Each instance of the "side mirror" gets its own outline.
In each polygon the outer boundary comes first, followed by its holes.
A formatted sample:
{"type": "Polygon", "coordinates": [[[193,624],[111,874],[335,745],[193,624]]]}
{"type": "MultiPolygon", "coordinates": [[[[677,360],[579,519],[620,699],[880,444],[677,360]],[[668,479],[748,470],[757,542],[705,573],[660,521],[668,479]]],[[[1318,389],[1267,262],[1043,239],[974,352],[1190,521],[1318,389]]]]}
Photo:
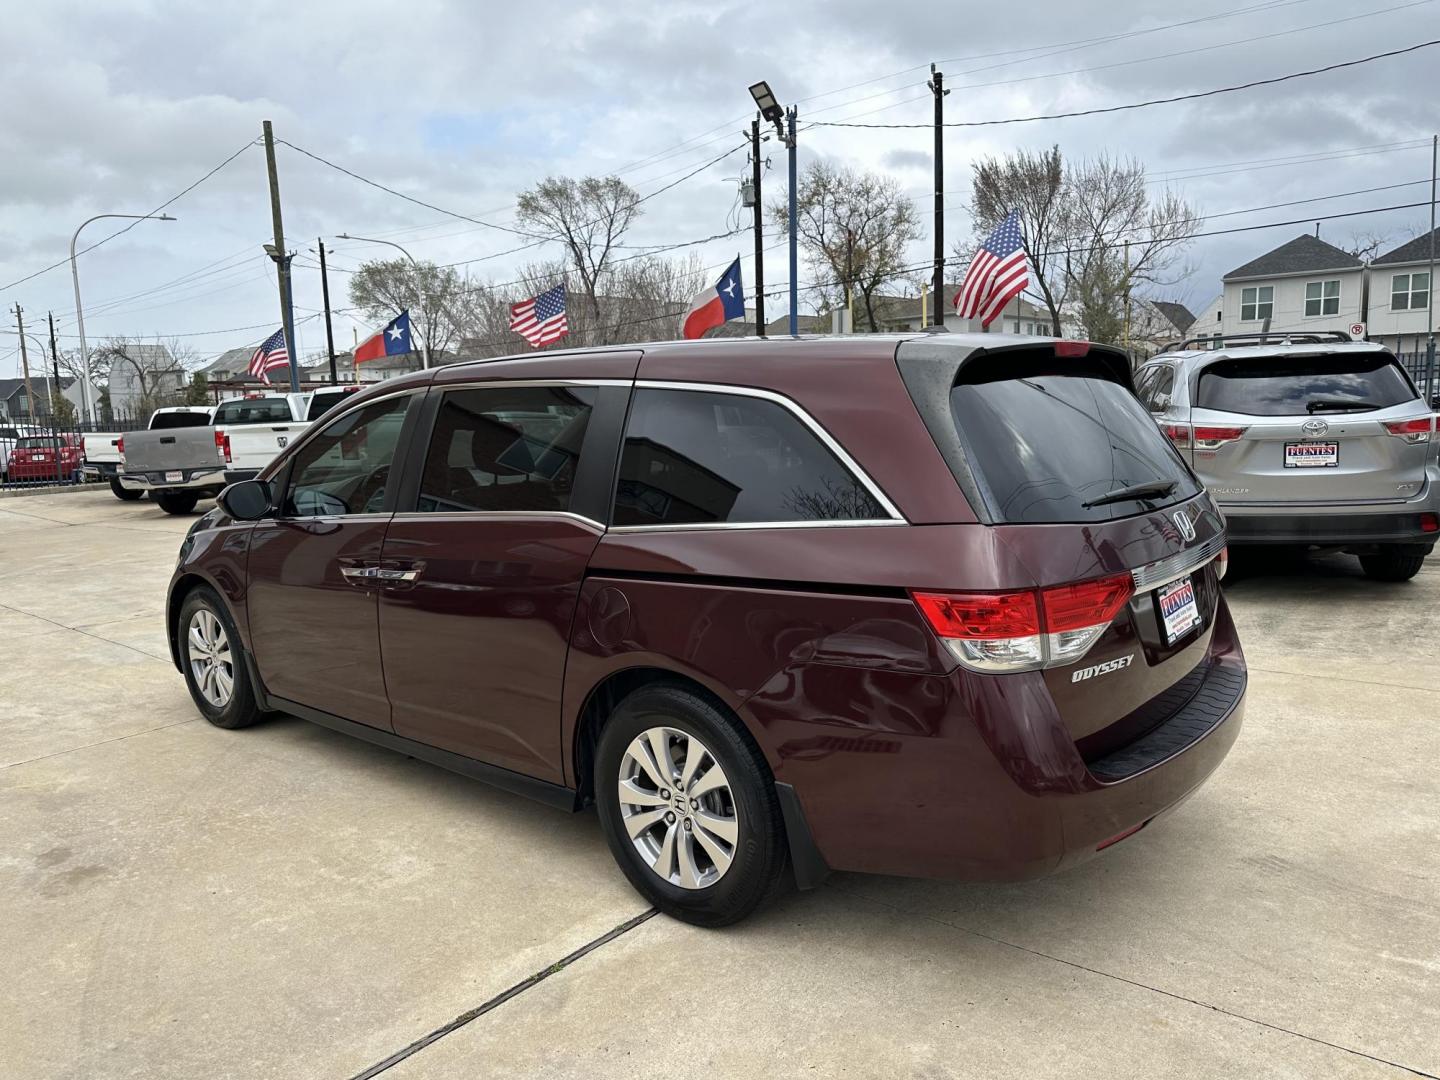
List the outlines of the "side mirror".
{"type": "Polygon", "coordinates": [[[217,495],[217,503],[234,519],[240,521],[253,521],[266,517],[272,510],[274,495],[273,485],[268,480],[252,479],[230,484],[217,495]]]}

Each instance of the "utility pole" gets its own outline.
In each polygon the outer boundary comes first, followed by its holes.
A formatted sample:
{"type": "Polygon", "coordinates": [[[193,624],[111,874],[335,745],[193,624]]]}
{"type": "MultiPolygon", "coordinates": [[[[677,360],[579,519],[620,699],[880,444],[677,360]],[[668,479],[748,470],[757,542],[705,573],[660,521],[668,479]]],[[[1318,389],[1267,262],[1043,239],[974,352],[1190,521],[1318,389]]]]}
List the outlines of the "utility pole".
{"type": "Polygon", "coordinates": [[[21,306],[17,301],[14,309],[19,337],[20,351],[22,362],[23,379],[25,387],[28,422],[33,423],[36,418],[35,400],[31,383],[31,376],[28,362],[27,347],[23,321],[23,312],[21,306]]]}
{"type": "Polygon", "coordinates": [[[789,317],[789,332],[792,337],[798,334],[798,244],[796,127],[798,108],[792,104],[787,111],[788,127],[787,135],[789,192],[788,197],[789,235],[789,298],[790,302],[789,317]]]}
{"type": "Polygon", "coordinates": [[[335,354],[328,288],[328,277],[325,258],[325,248],[322,239],[317,239],[320,268],[322,279],[322,293],[331,384],[337,383],[336,358],[335,354]]]}
{"type": "Polygon", "coordinates": [[[764,305],[763,234],[763,207],[761,194],[762,172],[760,127],[761,120],[758,115],[751,125],[752,159],[753,216],[756,304],[756,336],[764,336],[766,328],[764,305]]]}
{"type": "Polygon", "coordinates": [[[1429,264],[1427,316],[1426,381],[1427,400],[1434,395],[1433,381],[1436,357],[1435,317],[1434,310],[1436,251],[1436,209],[1437,155],[1440,155],[1440,136],[1432,136],[1432,194],[1430,210],[1429,264]]]}
{"type": "Polygon", "coordinates": [[[267,250],[277,267],[283,330],[290,359],[289,371],[291,393],[299,393],[298,345],[295,337],[291,285],[291,263],[285,245],[272,125],[271,120],[263,120],[262,128],[265,150],[274,235],[273,250],[267,244],[267,250]]]}
{"type": "Polygon", "coordinates": [[[54,380],[54,396],[51,401],[52,417],[56,409],[56,404],[62,393],[60,370],[53,312],[48,312],[49,340],[54,380]]]}
{"type": "Polygon", "coordinates": [[[942,307],[942,297],[945,291],[944,270],[944,230],[943,97],[950,92],[943,88],[943,74],[931,63],[931,78],[928,84],[934,97],[934,149],[933,153],[934,173],[934,264],[932,286],[934,298],[934,312],[932,325],[944,326],[944,311],[942,307]]]}

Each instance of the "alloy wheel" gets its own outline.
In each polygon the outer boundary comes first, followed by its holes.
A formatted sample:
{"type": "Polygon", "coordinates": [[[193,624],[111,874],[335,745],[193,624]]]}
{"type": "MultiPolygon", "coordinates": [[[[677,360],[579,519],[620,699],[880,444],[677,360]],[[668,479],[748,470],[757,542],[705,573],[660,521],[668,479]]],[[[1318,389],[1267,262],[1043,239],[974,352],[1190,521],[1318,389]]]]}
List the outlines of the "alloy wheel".
{"type": "Polygon", "coordinates": [[[214,613],[201,607],[192,615],[187,632],[188,656],[194,681],[207,703],[217,709],[224,709],[231,699],[234,687],[234,672],[231,647],[226,631],[214,613]]]}
{"type": "Polygon", "coordinates": [[[622,822],[637,852],[659,878],[690,891],[712,886],[722,878],[733,862],[739,835],[739,814],[725,771],[710,750],[693,735],[672,727],[651,727],[632,740],[623,755],[618,780],[618,793],[622,822]]]}

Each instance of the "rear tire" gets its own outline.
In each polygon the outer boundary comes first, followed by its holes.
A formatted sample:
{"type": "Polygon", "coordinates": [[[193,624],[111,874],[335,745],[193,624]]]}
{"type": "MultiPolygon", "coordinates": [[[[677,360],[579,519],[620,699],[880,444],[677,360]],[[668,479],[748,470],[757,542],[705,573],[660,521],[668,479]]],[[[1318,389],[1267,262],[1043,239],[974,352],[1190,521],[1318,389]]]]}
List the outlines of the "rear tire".
{"type": "Polygon", "coordinates": [[[171,515],[186,515],[193,512],[200,497],[196,493],[183,491],[159,491],[153,496],[160,506],[162,510],[171,515]]]}
{"type": "Polygon", "coordinates": [[[624,699],[603,726],[596,752],[594,780],[598,813],[612,854],[633,886],[650,903],[670,916],[701,927],[718,927],[739,921],[767,902],[779,887],[786,860],[785,832],[772,778],[762,755],[734,716],[682,688],[662,684],[641,688],[624,699]]]}
{"type": "Polygon", "coordinates": [[[228,730],[248,727],[266,715],[259,706],[239,636],[225,606],[213,589],[202,585],[195,588],[185,597],[178,616],[177,637],[182,669],[193,701],[200,712],[211,724],[228,730]]]}
{"type": "Polygon", "coordinates": [[[1408,546],[1394,546],[1369,555],[1360,555],[1362,569],[1366,576],[1376,580],[1390,582],[1401,582],[1410,580],[1419,572],[1429,551],[1408,546]]]}
{"type": "Polygon", "coordinates": [[[122,486],[118,478],[112,477],[109,482],[110,488],[115,497],[123,501],[137,501],[143,497],[144,491],[127,489],[122,486]]]}

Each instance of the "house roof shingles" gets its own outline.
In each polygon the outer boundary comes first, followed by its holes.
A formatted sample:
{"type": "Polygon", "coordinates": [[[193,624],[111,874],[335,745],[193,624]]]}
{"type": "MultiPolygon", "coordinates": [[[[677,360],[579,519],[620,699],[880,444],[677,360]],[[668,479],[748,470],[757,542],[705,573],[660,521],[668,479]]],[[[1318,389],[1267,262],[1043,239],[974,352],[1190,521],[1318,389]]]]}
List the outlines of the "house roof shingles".
{"type": "MultiPolygon", "coordinates": [[[[1374,259],[1371,266],[1428,262],[1431,254],[1431,232],[1426,232],[1411,240],[1374,259]]],[[[1437,252],[1440,252],[1440,227],[1434,231],[1437,252]]]]}
{"type": "Polygon", "coordinates": [[[1157,300],[1150,303],[1181,333],[1187,332],[1197,319],[1184,304],[1174,302],[1157,300]]]}
{"type": "Polygon", "coordinates": [[[1222,280],[1227,281],[1238,279],[1285,276],[1325,270],[1360,270],[1364,264],[1360,258],[1307,233],[1299,236],[1224,275],[1222,280]]]}

